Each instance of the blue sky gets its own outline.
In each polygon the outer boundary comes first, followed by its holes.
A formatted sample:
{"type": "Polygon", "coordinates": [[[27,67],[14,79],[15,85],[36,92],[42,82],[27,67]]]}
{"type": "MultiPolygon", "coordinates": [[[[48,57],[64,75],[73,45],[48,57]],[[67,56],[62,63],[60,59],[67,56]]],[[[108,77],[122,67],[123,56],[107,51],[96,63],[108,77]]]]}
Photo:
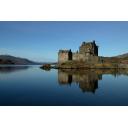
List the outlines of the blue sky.
{"type": "Polygon", "coordinates": [[[0,24],[0,54],[7,54],[19,57],[22,57],[30,59],[36,61],[57,61],[57,53],[59,49],[72,49],[72,51],[77,51],[79,47],[83,41],[87,41],[96,40],[97,44],[99,47],[99,55],[102,56],[114,56],[120,54],[127,53],[128,47],[128,22],[93,22],[95,21],[89,22],[56,22],[22,22],[7,22],[1,21],[0,24]]]}

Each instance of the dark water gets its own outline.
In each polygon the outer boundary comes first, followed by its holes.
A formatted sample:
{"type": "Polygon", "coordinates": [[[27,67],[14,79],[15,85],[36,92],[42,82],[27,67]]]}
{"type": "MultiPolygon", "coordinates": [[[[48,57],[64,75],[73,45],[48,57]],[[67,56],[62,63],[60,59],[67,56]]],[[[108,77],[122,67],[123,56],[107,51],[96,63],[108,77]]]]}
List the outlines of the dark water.
{"type": "Polygon", "coordinates": [[[116,106],[123,106],[128,105],[128,71],[126,70],[57,70],[45,71],[40,69],[39,66],[1,66],[0,69],[0,106],[57,106],[105,106],[116,106]]]}

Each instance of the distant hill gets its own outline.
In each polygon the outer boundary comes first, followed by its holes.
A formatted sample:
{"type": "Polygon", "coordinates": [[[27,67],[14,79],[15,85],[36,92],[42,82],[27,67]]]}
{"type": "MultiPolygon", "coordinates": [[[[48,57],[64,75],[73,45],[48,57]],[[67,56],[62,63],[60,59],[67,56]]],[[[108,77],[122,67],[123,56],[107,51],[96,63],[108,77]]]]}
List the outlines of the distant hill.
{"type": "Polygon", "coordinates": [[[103,57],[104,62],[109,63],[117,63],[128,64],[128,53],[126,53],[121,55],[110,57],[103,57]]]}
{"type": "Polygon", "coordinates": [[[34,62],[30,60],[24,58],[16,57],[8,55],[0,55],[0,64],[8,64],[21,65],[32,65],[41,64],[37,62],[34,62]]]}
{"type": "Polygon", "coordinates": [[[120,55],[114,57],[122,58],[124,58],[128,57],[128,53],[127,53],[120,55]]]}

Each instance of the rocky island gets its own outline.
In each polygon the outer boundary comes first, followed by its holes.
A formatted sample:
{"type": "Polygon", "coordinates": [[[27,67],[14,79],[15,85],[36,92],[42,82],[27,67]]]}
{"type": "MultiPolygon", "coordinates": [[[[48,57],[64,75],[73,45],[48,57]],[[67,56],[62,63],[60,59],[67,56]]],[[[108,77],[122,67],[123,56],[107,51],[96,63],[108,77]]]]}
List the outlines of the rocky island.
{"type": "Polygon", "coordinates": [[[94,41],[88,42],[82,42],[82,45],[79,47],[79,51],[73,53],[71,50],[59,50],[58,55],[58,62],[55,66],[54,68],[61,69],[113,69],[117,68],[121,69],[124,68],[124,69],[128,68],[128,58],[127,56],[123,57],[103,57],[98,55],[98,48],[99,48],[96,44],[95,39],[94,41]]]}

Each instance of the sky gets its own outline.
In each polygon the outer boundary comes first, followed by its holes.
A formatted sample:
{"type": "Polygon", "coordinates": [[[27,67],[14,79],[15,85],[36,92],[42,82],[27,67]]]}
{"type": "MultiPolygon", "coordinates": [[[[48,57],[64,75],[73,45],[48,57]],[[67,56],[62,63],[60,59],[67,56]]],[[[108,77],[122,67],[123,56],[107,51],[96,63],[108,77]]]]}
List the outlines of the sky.
{"type": "Polygon", "coordinates": [[[42,62],[46,61],[48,62],[52,62],[57,61],[58,53],[59,49],[72,49],[73,52],[76,52],[83,41],[90,41],[95,40],[97,45],[99,46],[99,55],[102,56],[114,56],[128,52],[128,22],[119,22],[115,21],[113,22],[105,21],[107,22],[101,21],[103,22],[89,21],[78,22],[73,21],[73,22],[69,21],[61,22],[63,21],[58,22],[52,21],[43,21],[37,22],[35,21],[31,22],[19,21],[15,22],[11,21],[0,21],[0,54],[9,55],[14,55],[12,56],[27,58],[34,61],[42,62]]]}

